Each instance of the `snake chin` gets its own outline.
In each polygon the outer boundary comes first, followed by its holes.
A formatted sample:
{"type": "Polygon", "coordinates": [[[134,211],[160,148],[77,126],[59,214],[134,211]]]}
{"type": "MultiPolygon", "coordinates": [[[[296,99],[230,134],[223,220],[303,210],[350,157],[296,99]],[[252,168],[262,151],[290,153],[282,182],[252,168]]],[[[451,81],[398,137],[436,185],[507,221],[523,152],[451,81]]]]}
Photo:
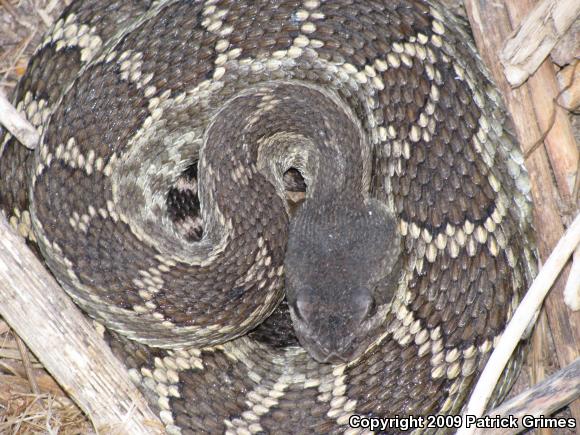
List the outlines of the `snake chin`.
{"type": "Polygon", "coordinates": [[[288,247],[285,260],[286,280],[286,295],[295,332],[301,344],[316,361],[323,363],[345,363],[359,357],[374,340],[384,323],[388,306],[397,287],[400,275],[400,239],[393,216],[378,201],[338,204],[334,201],[330,219],[326,204],[319,205],[307,200],[291,223],[288,247]]]}
{"type": "Polygon", "coordinates": [[[323,310],[312,310],[313,315],[306,320],[303,313],[307,311],[290,308],[290,313],[296,334],[302,347],[306,349],[312,358],[321,363],[342,364],[355,360],[364,352],[373,341],[383,322],[383,317],[386,310],[386,305],[376,309],[373,305],[372,309],[380,314],[368,316],[367,320],[357,322],[356,315],[347,321],[339,315],[323,313],[323,310]]]}

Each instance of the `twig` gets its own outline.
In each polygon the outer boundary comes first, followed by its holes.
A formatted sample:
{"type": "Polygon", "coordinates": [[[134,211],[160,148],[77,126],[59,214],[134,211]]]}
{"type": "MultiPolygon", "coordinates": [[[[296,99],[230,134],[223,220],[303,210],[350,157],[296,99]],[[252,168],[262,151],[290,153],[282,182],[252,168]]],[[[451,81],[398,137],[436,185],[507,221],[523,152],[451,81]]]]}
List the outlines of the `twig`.
{"type": "Polygon", "coordinates": [[[28,349],[22,340],[18,335],[14,334],[15,340],[22,359],[22,363],[24,367],[26,375],[32,391],[35,395],[39,395],[40,391],[33,373],[31,361],[30,361],[28,349]]]}
{"type": "Polygon", "coordinates": [[[576,247],[576,248],[573,254],[572,263],[572,267],[570,273],[569,278],[564,291],[564,300],[568,307],[573,310],[580,310],[580,245],[576,247]]]}
{"type": "Polygon", "coordinates": [[[6,82],[8,76],[10,72],[15,69],[17,63],[23,56],[25,51],[34,37],[35,33],[33,30],[27,37],[25,37],[22,41],[18,43],[16,50],[7,54],[11,60],[9,64],[4,73],[3,81],[6,82]]]}
{"type": "MultiPolygon", "coordinates": [[[[580,397],[580,357],[571,364],[533,387],[504,403],[490,412],[489,416],[498,416],[517,418],[518,428],[500,429],[480,429],[474,432],[478,435],[488,434],[499,435],[518,433],[527,429],[523,426],[524,420],[522,420],[525,415],[536,417],[549,415],[580,397]]],[[[526,417],[529,425],[530,418],[526,417]]]]}
{"type": "Polygon", "coordinates": [[[534,73],[575,20],[580,14],[580,2],[576,0],[544,0],[535,7],[522,22],[514,37],[507,41],[503,50],[500,55],[500,59],[504,66],[507,79],[512,86],[518,86],[525,82],[530,75],[534,73]]]}
{"type": "MultiPolygon", "coordinates": [[[[580,62],[575,62],[574,65],[569,65],[572,70],[568,82],[564,85],[561,81],[560,75],[558,75],[558,81],[560,85],[559,93],[552,99],[553,103],[551,107],[550,117],[547,128],[544,131],[538,140],[526,150],[524,158],[526,159],[540,147],[548,137],[552,130],[556,122],[557,108],[558,106],[566,110],[570,110],[569,107],[561,103],[562,96],[568,95],[574,85],[574,76],[576,71],[580,72],[580,62]]],[[[580,87],[580,82],[575,86],[580,87]]],[[[569,103],[568,100],[565,101],[569,103]]]]}
{"type": "Polygon", "coordinates": [[[558,99],[558,104],[562,107],[570,111],[575,110],[580,107],[580,61],[576,60],[574,63],[567,66],[558,72],[557,77],[561,90],[558,99]]]}
{"type": "MultiPolygon", "coordinates": [[[[564,235],[546,262],[508,324],[497,345],[489,359],[481,375],[464,412],[465,415],[474,415],[478,417],[482,416],[486,406],[493,392],[495,386],[505,366],[527,327],[534,317],[536,312],[540,309],[543,300],[573,251],[580,242],[580,213],[564,235]]],[[[473,432],[463,427],[457,434],[466,435],[473,432]]]]}
{"type": "MultiPolygon", "coordinates": [[[[528,370],[530,377],[529,386],[538,384],[546,378],[546,373],[549,362],[552,357],[550,350],[550,341],[553,347],[553,338],[549,327],[547,315],[545,310],[541,310],[537,319],[531,339],[531,347],[528,359],[528,370]]],[[[538,435],[553,435],[552,428],[538,428],[538,435]]]]}
{"type": "MultiPolygon", "coordinates": [[[[573,190],[572,194],[573,204],[578,204],[580,201],[580,175],[578,172],[575,177],[575,181],[573,190]]],[[[578,166],[580,169],[580,154],[578,157],[578,166]]]]}
{"type": "Polygon", "coordinates": [[[37,145],[40,139],[37,130],[12,106],[0,91],[0,123],[25,146],[30,149],[34,149],[37,145]]]}

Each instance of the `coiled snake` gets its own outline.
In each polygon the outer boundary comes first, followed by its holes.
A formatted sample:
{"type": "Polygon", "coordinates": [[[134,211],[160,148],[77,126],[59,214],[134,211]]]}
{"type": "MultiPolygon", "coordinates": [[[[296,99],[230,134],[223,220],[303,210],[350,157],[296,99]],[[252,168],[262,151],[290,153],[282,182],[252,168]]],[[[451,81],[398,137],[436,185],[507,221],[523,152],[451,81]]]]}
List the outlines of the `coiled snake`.
{"type": "Polygon", "coordinates": [[[72,3],[45,38],[17,89],[14,101],[43,134],[38,150],[28,152],[7,133],[2,138],[0,203],[13,224],[38,247],[50,269],[77,304],[111,330],[111,346],[122,358],[171,433],[230,432],[340,433],[348,429],[350,415],[395,416],[457,413],[534,272],[528,178],[498,95],[478,57],[463,23],[432,0],[277,0],[267,1],[85,0],[72,3]],[[296,192],[305,191],[303,201],[288,200],[296,192]]]}

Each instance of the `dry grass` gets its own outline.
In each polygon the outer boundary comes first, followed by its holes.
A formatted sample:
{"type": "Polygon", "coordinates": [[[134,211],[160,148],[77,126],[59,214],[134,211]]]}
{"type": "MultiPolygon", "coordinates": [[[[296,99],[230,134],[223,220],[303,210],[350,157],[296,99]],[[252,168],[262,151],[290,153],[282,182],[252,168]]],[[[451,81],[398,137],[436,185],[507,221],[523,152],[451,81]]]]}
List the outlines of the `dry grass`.
{"type": "Polygon", "coordinates": [[[41,434],[79,435],[92,433],[91,426],[87,419],[36,359],[32,354],[25,349],[21,350],[13,333],[5,322],[0,321],[0,433],[16,435],[41,434]]]}
{"type": "Polygon", "coordinates": [[[24,73],[29,58],[40,41],[43,34],[62,10],[72,0],[23,0],[19,1],[13,0],[0,0],[0,86],[7,90],[12,88],[24,73]]]}
{"type": "MultiPolygon", "coordinates": [[[[31,354],[27,351],[19,348],[16,338],[8,326],[0,318],[0,434],[53,434],[72,435],[94,433],[87,419],[31,354]]],[[[43,34],[54,19],[71,0],[0,0],[0,91],[4,90],[8,95],[25,71],[27,62],[43,34]]],[[[553,342],[549,339],[537,360],[541,360],[546,376],[557,370],[556,353],[553,342]]],[[[530,384],[529,371],[525,367],[514,388],[514,393],[526,389],[530,384]]],[[[575,116],[573,121],[576,125],[575,132],[578,138],[580,116],[575,116]]],[[[450,0],[454,8],[458,10],[458,1],[450,0]]]]}

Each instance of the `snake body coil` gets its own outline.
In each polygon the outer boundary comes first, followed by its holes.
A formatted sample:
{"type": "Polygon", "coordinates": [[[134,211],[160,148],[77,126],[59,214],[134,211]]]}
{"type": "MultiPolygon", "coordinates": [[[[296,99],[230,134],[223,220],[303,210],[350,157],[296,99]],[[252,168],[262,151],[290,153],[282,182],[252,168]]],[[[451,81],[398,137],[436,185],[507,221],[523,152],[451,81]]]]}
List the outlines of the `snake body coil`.
{"type": "Polygon", "coordinates": [[[82,309],[110,329],[110,342],[171,433],[342,433],[354,414],[379,417],[457,413],[534,272],[529,183],[498,94],[478,58],[463,24],[432,0],[131,1],[85,0],[72,3],[45,38],[17,89],[14,102],[42,132],[42,142],[35,152],[27,151],[8,134],[0,138],[0,204],[15,227],[37,246],[53,274],[82,309]],[[294,205],[288,198],[292,190],[305,191],[305,200],[294,205]]]}

